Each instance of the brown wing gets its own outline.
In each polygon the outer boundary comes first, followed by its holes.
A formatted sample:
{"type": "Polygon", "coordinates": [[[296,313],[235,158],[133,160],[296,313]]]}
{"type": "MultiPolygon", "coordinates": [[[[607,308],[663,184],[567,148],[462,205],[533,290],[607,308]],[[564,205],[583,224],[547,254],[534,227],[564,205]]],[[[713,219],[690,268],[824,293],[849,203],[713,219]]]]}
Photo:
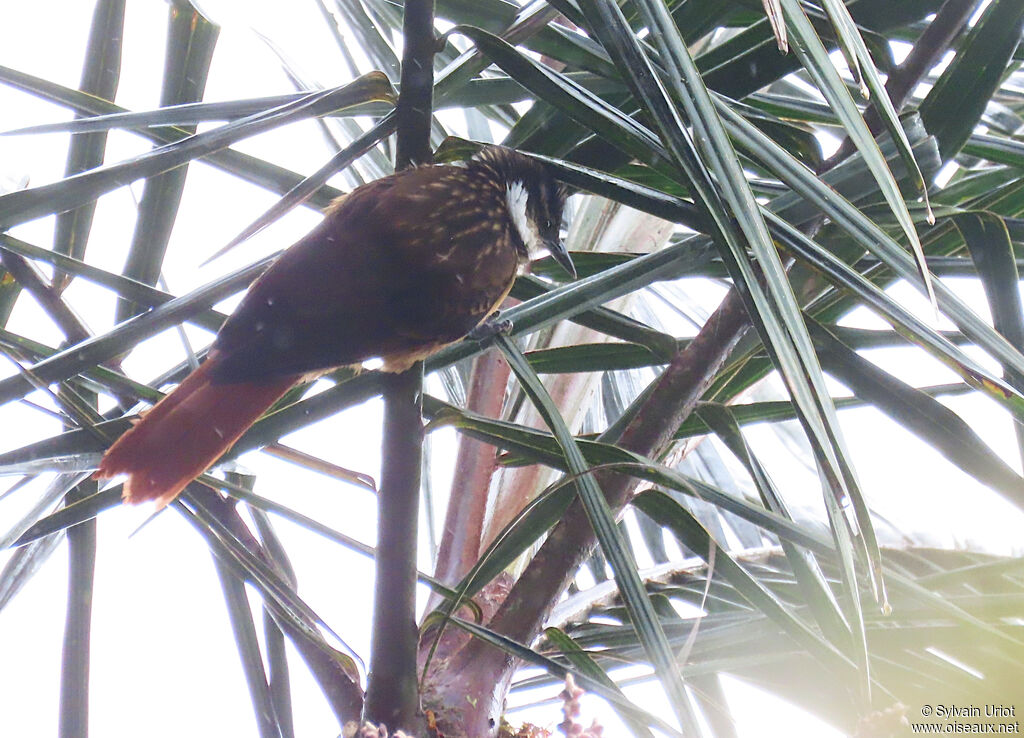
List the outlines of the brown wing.
{"type": "Polygon", "coordinates": [[[309,235],[287,251],[253,287],[222,329],[213,348],[219,359],[216,381],[242,381],[294,374],[358,363],[373,357],[399,357],[428,352],[462,337],[490,313],[511,286],[519,258],[509,239],[500,192],[485,180],[466,178],[464,170],[451,167],[429,167],[406,171],[359,188],[343,199],[309,235]]]}

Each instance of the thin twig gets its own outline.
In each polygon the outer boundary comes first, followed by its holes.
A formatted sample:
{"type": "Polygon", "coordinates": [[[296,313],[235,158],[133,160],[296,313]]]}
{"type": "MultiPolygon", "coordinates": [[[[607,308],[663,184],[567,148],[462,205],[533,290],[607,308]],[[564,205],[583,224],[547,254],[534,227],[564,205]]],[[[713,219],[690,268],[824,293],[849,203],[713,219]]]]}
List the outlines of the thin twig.
{"type": "Polygon", "coordinates": [[[49,317],[60,329],[69,343],[78,343],[89,338],[91,334],[81,320],[65,302],[58,291],[50,285],[34,266],[27,259],[5,248],[0,248],[0,263],[24,289],[34,297],[49,317]]]}

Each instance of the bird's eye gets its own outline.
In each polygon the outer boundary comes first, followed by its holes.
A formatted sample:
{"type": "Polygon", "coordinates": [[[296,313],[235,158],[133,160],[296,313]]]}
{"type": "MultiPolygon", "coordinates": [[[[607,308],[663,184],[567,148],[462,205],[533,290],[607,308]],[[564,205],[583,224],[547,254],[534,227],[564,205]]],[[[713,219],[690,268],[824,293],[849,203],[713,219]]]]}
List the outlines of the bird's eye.
{"type": "Polygon", "coordinates": [[[552,223],[550,219],[546,219],[544,225],[546,229],[550,229],[552,227],[552,223]]]}

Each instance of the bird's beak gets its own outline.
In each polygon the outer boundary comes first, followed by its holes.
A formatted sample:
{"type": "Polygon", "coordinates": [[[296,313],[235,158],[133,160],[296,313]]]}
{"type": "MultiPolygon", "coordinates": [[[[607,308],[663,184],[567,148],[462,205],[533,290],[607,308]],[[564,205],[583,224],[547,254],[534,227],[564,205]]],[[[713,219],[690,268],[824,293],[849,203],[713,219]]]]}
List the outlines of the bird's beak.
{"type": "Polygon", "coordinates": [[[577,272],[570,256],[563,242],[559,239],[546,240],[546,246],[548,251],[551,256],[573,279],[577,279],[577,272]]]}

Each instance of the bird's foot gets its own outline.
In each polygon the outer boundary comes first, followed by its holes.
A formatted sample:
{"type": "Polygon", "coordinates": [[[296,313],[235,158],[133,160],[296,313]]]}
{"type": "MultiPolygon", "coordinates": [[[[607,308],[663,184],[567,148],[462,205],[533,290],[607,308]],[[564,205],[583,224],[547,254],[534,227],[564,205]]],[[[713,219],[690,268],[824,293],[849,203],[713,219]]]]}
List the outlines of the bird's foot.
{"type": "Polygon", "coordinates": [[[509,319],[498,319],[498,313],[496,312],[482,322],[467,334],[467,339],[474,341],[480,342],[488,340],[498,335],[506,335],[510,334],[513,328],[513,322],[509,319]]]}

